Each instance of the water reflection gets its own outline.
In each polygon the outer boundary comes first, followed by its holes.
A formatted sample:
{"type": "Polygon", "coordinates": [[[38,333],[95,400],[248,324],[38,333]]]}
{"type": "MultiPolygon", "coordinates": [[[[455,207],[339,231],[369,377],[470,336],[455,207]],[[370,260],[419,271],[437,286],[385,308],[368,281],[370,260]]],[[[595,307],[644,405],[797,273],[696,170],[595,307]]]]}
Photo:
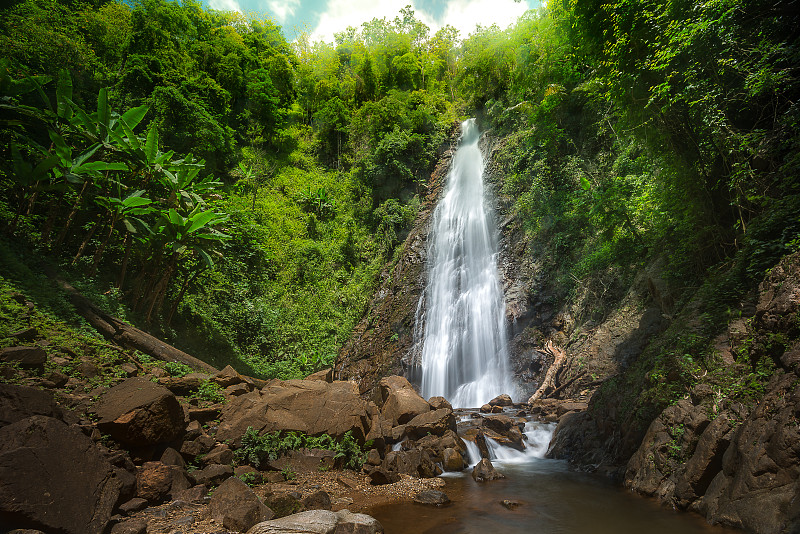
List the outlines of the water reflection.
{"type": "Polygon", "coordinates": [[[737,531],[710,526],[701,518],[693,514],[675,512],[610,484],[606,479],[571,470],[564,461],[531,458],[524,463],[495,462],[497,468],[506,475],[507,479],[481,484],[475,483],[467,472],[457,477],[447,477],[444,490],[453,502],[449,507],[438,509],[412,504],[389,505],[375,508],[370,513],[383,524],[386,534],[447,534],[451,533],[556,534],[677,534],[723,534],[737,531]],[[520,505],[511,511],[500,503],[504,500],[518,501],[520,505]]]}

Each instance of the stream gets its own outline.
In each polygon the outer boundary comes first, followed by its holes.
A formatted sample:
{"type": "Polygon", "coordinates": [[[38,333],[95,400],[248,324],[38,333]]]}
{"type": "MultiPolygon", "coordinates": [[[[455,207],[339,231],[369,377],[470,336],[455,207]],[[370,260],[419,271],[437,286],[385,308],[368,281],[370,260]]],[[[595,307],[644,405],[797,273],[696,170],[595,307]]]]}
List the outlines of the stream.
{"type": "MultiPolygon", "coordinates": [[[[543,458],[555,425],[529,421],[525,427],[528,449],[522,453],[488,440],[492,464],[507,477],[502,480],[478,483],[471,478],[471,466],[460,473],[443,475],[447,486],[442,489],[453,502],[440,508],[412,503],[391,504],[373,508],[369,513],[381,522],[387,534],[483,534],[500,532],[507,534],[727,534],[739,531],[709,525],[698,515],[673,511],[612,484],[607,478],[573,470],[565,461],[543,458]],[[515,501],[519,504],[510,510],[501,503],[505,500],[515,501]]],[[[477,449],[471,442],[467,442],[470,452],[470,465],[478,462],[477,449]]]]}

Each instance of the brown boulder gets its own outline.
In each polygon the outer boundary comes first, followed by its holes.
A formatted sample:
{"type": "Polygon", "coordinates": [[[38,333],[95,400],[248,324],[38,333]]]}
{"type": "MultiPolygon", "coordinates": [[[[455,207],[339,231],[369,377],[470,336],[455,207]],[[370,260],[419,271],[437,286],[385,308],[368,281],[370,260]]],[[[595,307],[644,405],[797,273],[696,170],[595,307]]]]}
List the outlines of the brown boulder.
{"type": "Polygon", "coordinates": [[[212,377],[213,381],[223,388],[246,381],[246,378],[238,373],[232,366],[228,365],[212,377]]]}
{"type": "Polygon", "coordinates": [[[446,448],[443,452],[443,467],[445,471],[453,472],[456,471],[461,471],[465,468],[465,463],[462,455],[457,450],[450,448],[446,448]]]}
{"type": "Polygon", "coordinates": [[[503,474],[497,471],[488,458],[484,458],[473,468],[472,477],[476,482],[482,482],[506,478],[503,474]]]}
{"type": "Polygon", "coordinates": [[[0,514],[5,528],[38,528],[47,532],[59,532],[71,534],[102,534],[109,522],[113,508],[119,497],[120,484],[111,465],[101,454],[92,441],[75,426],[69,426],[54,418],[37,415],[0,428],[0,514]]]}
{"type": "Polygon", "coordinates": [[[474,442],[478,449],[482,458],[489,458],[488,446],[485,439],[485,435],[482,429],[478,428],[471,428],[463,433],[463,439],[474,442]]]}
{"type": "Polygon", "coordinates": [[[0,383],[0,428],[35,415],[40,415],[62,419],[63,412],[56,404],[51,393],[36,388],[0,383]]]}
{"type": "Polygon", "coordinates": [[[249,530],[247,534],[296,534],[300,533],[317,534],[379,534],[383,532],[383,528],[377,520],[368,515],[352,513],[348,510],[344,509],[336,512],[325,510],[311,510],[272,520],[259,523],[249,530]]]}
{"type": "Polygon", "coordinates": [[[452,410],[452,406],[444,397],[440,396],[434,396],[427,400],[433,410],[437,410],[443,408],[452,410]]]}
{"type": "Polygon", "coordinates": [[[184,469],[173,465],[166,465],[160,462],[145,462],[137,471],[136,479],[137,497],[144,499],[152,503],[162,502],[174,494],[189,489],[192,485],[184,469]]]}
{"type": "Polygon", "coordinates": [[[235,477],[227,479],[214,492],[209,503],[209,513],[212,518],[226,529],[241,532],[245,532],[258,523],[272,519],[275,513],[262,503],[250,487],[241,480],[235,477]]]}
{"type": "Polygon", "coordinates": [[[234,470],[231,465],[211,464],[206,467],[193,473],[195,479],[198,484],[202,484],[208,486],[213,486],[218,485],[234,475],[234,470]]]}
{"type": "Polygon", "coordinates": [[[385,468],[377,465],[368,472],[370,479],[372,485],[381,485],[390,484],[401,480],[398,474],[390,471],[385,468]]]}
{"type": "Polygon", "coordinates": [[[174,394],[164,387],[142,378],[130,378],[111,388],[103,395],[93,409],[98,418],[97,427],[120,443],[135,447],[148,446],[172,441],[182,436],[185,426],[183,410],[174,394]]]}
{"type": "Polygon", "coordinates": [[[322,490],[318,491],[308,495],[301,500],[302,506],[307,510],[319,509],[330,510],[332,505],[330,497],[328,493],[322,490]]]}
{"type": "Polygon", "coordinates": [[[379,383],[378,392],[380,396],[380,402],[378,403],[381,407],[387,400],[392,392],[402,389],[415,389],[405,377],[394,375],[382,378],[379,383]]]}
{"type": "Polygon", "coordinates": [[[354,383],[338,381],[331,383],[319,381],[291,380],[286,381],[273,381],[262,389],[233,399],[223,410],[221,416],[222,421],[216,435],[217,441],[238,441],[250,425],[259,432],[278,431],[299,431],[315,437],[326,433],[340,439],[348,430],[356,440],[363,443],[368,433],[371,419],[368,403],[360,398],[354,383]]]}
{"type": "Polygon", "coordinates": [[[434,462],[428,450],[419,448],[410,450],[394,451],[388,452],[383,462],[382,467],[388,471],[420,478],[431,478],[440,475],[442,472],[441,468],[434,462]]]}
{"type": "Polygon", "coordinates": [[[405,424],[418,415],[426,413],[431,410],[431,406],[415,391],[411,388],[400,388],[391,391],[383,405],[381,412],[384,418],[390,421],[395,426],[405,424]]]}
{"type": "Polygon", "coordinates": [[[8,347],[0,349],[0,361],[5,362],[12,362],[17,364],[24,368],[39,368],[43,367],[47,359],[47,354],[41,347],[17,346],[15,347],[8,347]]]}
{"type": "Polygon", "coordinates": [[[445,408],[426,412],[416,416],[407,423],[405,431],[408,436],[412,439],[418,439],[429,434],[437,436],[443,436],[448,430],[457,431],[457,424],[452,411],[445,408]]]}
{"type": "Polygon", "coordinates": [[[328,368],[316,372],[309,375],[304,380],[317,380],[327,382],[329,383],[333,381],[333,375],[332,368],[328,368]]]}
{"type": "Polygon", "coordinates": [[[190,373],[182,377],[166,377],[158,379],[159,384],[165,387],[177,395],[188,395],[197,390],[204,381],[209,379],[209,375],[202,373],[190,373]]]}
{"type": "Polygon", "coordinates": [[[510,396],[506,394],[501,394],[496,397],[487,403],[491,406],[498,406],[505,407],[510,406],[513,404],[512,400],[510,396]]]}
{"type": "Polygon", "coordinates": [[[451,502],[448,496],[443,492],[436,490],[425,490],[416,494],[413,499],[414,503],[439,507],[447,505],[451,502]]]}

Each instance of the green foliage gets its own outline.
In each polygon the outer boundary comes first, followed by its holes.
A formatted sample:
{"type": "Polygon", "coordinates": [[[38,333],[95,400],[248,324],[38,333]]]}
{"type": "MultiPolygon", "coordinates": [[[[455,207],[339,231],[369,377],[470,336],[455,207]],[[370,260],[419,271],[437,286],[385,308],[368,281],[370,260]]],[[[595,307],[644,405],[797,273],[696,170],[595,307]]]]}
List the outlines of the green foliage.
{"type": "Polygon", "coordinates": [[[182,363],[178,362],[166,362],[163,367],[171,376],[176,377],[182,377],[192,372],[192,369],[188,366],[182,363]]]}
{"type": "Polygon", "coordinates": [[[327,434],[316,437],[297,432],[267,432],[260,435],[254,428],[249,427],[241,439],[241,447],[235,451],[235,460],[241,464],[248,464],[259,469],[270,461],[276,460],[290,451],[302,448],[314,448],[335,451],[335,460],[341,460],[344,466],[351,469],[359,469],[366,460],[366,455],[349,430],[344,434],[341,439],[337,440],[327,434]]]}
{"type": "Polygon", "coordinates": [[[210,380],[203,380],[197,390],[192,396],[201,400],[213,403],[221,403],[225,402],[225,397],[220,392],[221,388],[217,383],[210,380]]]}

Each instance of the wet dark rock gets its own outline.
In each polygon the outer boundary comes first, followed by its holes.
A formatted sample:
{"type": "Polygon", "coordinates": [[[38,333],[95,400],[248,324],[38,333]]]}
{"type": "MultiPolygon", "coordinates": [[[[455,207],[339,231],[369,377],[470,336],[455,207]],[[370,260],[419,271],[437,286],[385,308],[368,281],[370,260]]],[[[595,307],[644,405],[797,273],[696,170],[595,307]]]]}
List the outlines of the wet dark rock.
{"type": "Polygon", "coordinates": [[[443,492],[436,490],[425,490],[416,494],[413,498],[413,502],[420,504],[440,507],[449,504],[451,502],[448,496],[443,492]]]}
{"type": "Polygon", "coordinates": [[[519,501],[506,499],[501,501],[500,500],[500,504],[506,508],[510,510],[514,510],[518,507],[519,507],[521,503],[519,501]]]}
{"type": "Polygon", "coordinates": [[[506,478],[504,475],[496,470],[488,458],[484,458],[473,468],[472,477],[476,482],[484,482],[506,478]]]}

